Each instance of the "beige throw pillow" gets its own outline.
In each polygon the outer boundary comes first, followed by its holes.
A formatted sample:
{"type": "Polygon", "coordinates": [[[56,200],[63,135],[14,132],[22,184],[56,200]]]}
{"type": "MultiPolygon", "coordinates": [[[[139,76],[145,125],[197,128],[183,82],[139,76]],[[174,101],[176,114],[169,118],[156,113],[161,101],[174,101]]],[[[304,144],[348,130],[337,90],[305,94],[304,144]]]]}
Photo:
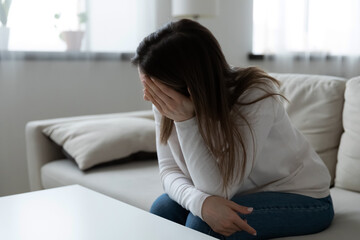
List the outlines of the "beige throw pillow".
{"type": "Polygon", "coordinates": [[[343,131],[342,126],[342,113],[344,101],[345,79],[329,76],[310,75],[298,74],[271,74],[276,78],[282,82],[281,90],[290,102],[285,102],[285,107],[288,114],[295,127],[304,135],[325,163],[331,175],[331,186],[334,183],[337,154],[341,135],[343,131]]]}
{"type": "Polygon", "coordinates": [[[338,155],[338,162],[336,172],[335,186],[351,190],[360,192],[360,93],[360,77],[349,80],[346,85],[345,100],[343,115],[343,120],[344,132],[341,138],[338,155]]]}
{"type": "Polygon", "coordinates": [[[43,129],[43,133],[48,136],[56,143],[61,146],[68,154],[74,158],[81,170],[85,170],[95,165],[123,158],[140,151],[149,152],[156,152],[155,128],[155,124],[153,120],[133,117],[120,117],[118,118],[89,120],[54,124],[43,129]]]}

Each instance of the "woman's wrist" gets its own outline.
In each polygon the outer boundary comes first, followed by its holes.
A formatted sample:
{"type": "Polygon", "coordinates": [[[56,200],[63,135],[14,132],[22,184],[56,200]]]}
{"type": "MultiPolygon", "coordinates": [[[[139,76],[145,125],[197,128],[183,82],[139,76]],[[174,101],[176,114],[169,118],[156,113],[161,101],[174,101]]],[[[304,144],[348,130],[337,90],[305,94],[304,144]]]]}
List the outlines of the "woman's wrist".
{"type": "Polygon", "coordinates": [[[195,118],[195,115],[193,115],[191,116],[182,118],[175,120],[174,121],[174,122],[179,123],[185,122],[194,118],[195,118]]]}
{"type": "Polygon", "coordinates": [[[195,125],[196,125],[196,117],[194,116],[190,118],[182,121],[175,121],[174,119],[174,123],[177,128],[184,129],[189,129],[189,127],[191,127],[195,125]]]}

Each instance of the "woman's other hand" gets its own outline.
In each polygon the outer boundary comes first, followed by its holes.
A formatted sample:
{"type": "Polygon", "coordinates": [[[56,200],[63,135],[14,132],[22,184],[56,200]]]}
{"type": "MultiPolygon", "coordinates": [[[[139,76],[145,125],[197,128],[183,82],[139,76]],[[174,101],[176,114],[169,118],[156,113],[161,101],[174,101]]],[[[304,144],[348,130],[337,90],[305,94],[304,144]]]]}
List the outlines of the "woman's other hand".
{"type": "Polygon", "coordinates": [[[237,213],[250,214],[254,209],[243,206],[241,206],[232,201],[230,201],[224,198],[216,196],[210,196],[204,201],[202,209],[202,216],[204,221],[216,232],[221,234],[225,236],[229,236],[235,233],[235,232],[244,230],[250,234],[256,235],[256,230],[247,224],[246,220],[243,220],[237,213]]]}
{"type": "Polygon", "coordinates": [[[144,99],[152,102],[161,114],[177,122],[185,121],[195,116],[194,106],[191,97],[187,97],[181,94],[169,87],[145,75],[140,75],[141,80],[144,86],[144,99]]]}

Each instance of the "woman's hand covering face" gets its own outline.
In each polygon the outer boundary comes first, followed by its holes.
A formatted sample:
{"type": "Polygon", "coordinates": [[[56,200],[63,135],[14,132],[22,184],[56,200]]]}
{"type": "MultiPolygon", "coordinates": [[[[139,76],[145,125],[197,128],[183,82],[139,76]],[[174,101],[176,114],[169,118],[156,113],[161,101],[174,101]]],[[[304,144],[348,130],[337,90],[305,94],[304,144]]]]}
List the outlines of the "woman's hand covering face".
{"type": "Polygon", "coordinates": [[[185,96],[171,88],[159,82],[140,72],[139,73],[140,78],[144,87],[144,100],[151,101],[162,115],[177,122],[184,121],[190,119],[195,116],[194,106],[192,101],[190,97],[185,96]]]}

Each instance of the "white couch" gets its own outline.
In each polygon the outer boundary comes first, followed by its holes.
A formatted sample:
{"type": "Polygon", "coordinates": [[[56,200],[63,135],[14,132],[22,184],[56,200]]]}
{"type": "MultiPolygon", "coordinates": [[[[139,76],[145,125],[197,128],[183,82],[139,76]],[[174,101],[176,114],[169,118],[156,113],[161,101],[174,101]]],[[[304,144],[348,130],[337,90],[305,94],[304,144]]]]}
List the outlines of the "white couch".
{"type": "MultiPolygon", "coordinates": [[[[335,77],[327,76],[292,74],[271,74],[282,82],[282,91],[290,101],[285,106],[290,117],[295,125],[307,138],[326,164],[332,177],[331,192],[335,208],[335,217],[331,227],[321,233],[305,236],[293,237],[285,239],[358,239],[360,235],[360,77],[349,80],[335,77]]],[[[56,123],[88,120],[89,119],[107,119],[120,116],[133,116],[153,119],[152,111],[139,111],[125,113],[98,115],[36,121],[29,122],[26,127],[27,158],[30,180],[31,190],[37,190],[75,184],[79,184],[148,211],[153,201],[163,192],[158,171],[158,167],[156,159],[137,161],[107,165],[93,168],[87,171],[80,171],[74,161],[68,159],[62,154],[61,149],[42,133],[43,128],[56,123]]]]}

